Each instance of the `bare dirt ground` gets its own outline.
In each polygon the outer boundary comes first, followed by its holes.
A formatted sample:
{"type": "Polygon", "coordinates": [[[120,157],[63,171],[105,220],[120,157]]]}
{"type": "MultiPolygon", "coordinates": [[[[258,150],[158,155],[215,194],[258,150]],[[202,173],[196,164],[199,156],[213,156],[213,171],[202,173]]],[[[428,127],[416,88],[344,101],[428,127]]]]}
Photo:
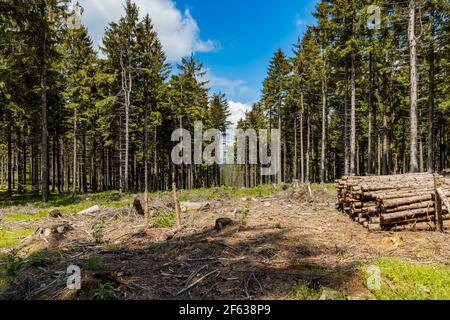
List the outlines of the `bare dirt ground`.
{"type": "MultiPolygon", "coordinates": [[[[106,221],[104,244],[95,245],[89,230],[92,222],[100,216],[71,216],[60,221],[72,225],[74,229],[62,235],[22,244],[22,253],[41,252],[52,259],[45,266],[27,267],[22,276],[14,280],[2,299],[92,299],[98,284],[108,282],[114,285],[116,299],[296,299],[294,284],[302,282],[314,287],[325,287],[345,292],[347,299],[370,299],[371,295],[364,285],[361,275],[361,264],[381,257],[394,256],[421,263],[450,263],[450,234],[433,232],[370,233],[334,208],[335,196],[321,191],[315,192],[314,201],[309,202],[303,193],[292,195],[292,191],[287,190],[271,199],[243,199],[216,203],[213,209],[200,212],[183,214],[183,229],[177,232],[173,229],[152,229],[144,231],[143,218],[132,213],[127,209],[102,210],[100,214],[106,221]],[[66,289],[67,268],[71,263],[82,268],[82,289],[76,292],[66,289]],[[236,224],[220,231],[214,229],[215,219],[223,217],[233,218],[236,224]],[[92,259],[98,262],[92,266],[92,259]]],[[[55,223],[55,219],[47,219],[46,223],[55,223]]]]}

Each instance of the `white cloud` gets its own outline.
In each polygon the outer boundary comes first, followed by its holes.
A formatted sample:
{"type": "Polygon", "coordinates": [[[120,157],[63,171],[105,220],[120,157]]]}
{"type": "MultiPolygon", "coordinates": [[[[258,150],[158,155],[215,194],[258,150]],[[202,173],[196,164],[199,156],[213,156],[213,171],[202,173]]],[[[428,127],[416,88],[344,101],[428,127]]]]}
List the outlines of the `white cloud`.
{"type": "Polygon", "coordinates": [[[223,92],[229,96],[234,96],[241,97],[250,94],[254,91],[249,87],[247,86],[245,81],[237,79],[237,80],[220,77],[213,74],[208,70],[207,71],[206,77],[209,82],[210,86],[223,92]]]}
{"type": "Polygon", "coordinates": [[[245,113],[251,110],[251,105],[239,102],[231,101],[229,101],[229,107],[231,114],[228,121],[232,122],[233,126],[235,127],[240,119],[246,118],[245,117],[245,113]]]}
{"type": "Polygon", "coordinates": [[[307,22],[304,20],[300,18],[297,18],[295,21],[295,25],[297,28],[301,28],[307,25],[307,22]]]}
{"type": "MultiPolygon", "coordinates": [[[[169,61],[174,62],[179,60],[184,56],[188,55],[192,52],[210,52],[216,50],[217,47],[211,39],[204,40],[200,38],[200,30],[196,21],[192,16],[189,9],[182,11],[176,7],[175,3],[171,0],[133,0],[140,9],[140,17],[142,18],[148,13],[151,17],[169,61]]],[[[123,5],[124,1],[100,0],[82,0],[81,4],[84,8],[83,22],[88,28],[95,44],[100,44],[105,28],[109,22],[118,20],[123,13],[123,5]]]]}

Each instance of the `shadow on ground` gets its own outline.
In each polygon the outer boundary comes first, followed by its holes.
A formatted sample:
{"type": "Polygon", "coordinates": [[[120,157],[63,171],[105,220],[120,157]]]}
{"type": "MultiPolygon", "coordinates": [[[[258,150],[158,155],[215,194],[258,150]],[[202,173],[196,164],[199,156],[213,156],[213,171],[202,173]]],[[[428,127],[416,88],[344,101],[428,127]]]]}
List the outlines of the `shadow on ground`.
{"type": "Polygon", "coordinates": [[[337,290],[344,290],[355,281],[357,270],[354,264],[330,265],[315,258],[330,249],[303,237],[294,242],[285,235],[291,229],[260,226],[250,227],[241,226],[230,227],[220,232],[209,229],[187,235],[175,235],[172,239],[163,241],[154,241],[154,235],[143,231],[137,232],[117,245],[112,244],[96,245],[92,242],[81,241],[67,241],[63,238],[52,238],[49,247],[33,253],[46,258],[33,266],[27,263],[18,277],[9,280],[9,286],[0,298],[5,299],[95,299],[113,286],[115,299],[289,299],[296,298],[294,287],[299,282],[312,291],[325,287],[337,290]],[[66,270],[69,265],[78,265],[82,271],[82,288],[78,291],[73,291],[66,288],[67,276],[66,270]]]}

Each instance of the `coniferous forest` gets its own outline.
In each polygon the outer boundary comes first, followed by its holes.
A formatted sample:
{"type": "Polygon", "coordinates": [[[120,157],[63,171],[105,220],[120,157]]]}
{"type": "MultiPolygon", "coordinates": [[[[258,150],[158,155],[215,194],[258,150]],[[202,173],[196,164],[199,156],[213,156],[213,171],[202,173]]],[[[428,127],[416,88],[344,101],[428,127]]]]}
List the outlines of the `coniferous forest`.
{"type": "MultiPolygon", "coordinates": [[[[172,71],[148,14],[141,17],[138,7],[130,1],[125,2],[122,17],[106,26],[101,53],[95,51],[86,27],[68,28],[66,1],[1,1],[1,88],[0,183],[10,194],[30,191],[41,194],[44,202],[54,193],[82,193],[116,189],[126,192],[132,190],[167,190],[174,176],[180,188],[212,187],[222,184],[219,166],[172,166],[170,159],[170,134],[176,127],[192,130],[194,121],[203,121],[207,127],[225,129],[229,126],[227,98],[221,93],[210,92],[202,64],[194,55],[184,58],[172,71]]],[[[370,28],[366,1],[336,1],[320,1],[314,12],[316,21],[292,47],[292,52],[276,51],[269,64],[260,99],[238,124],[238,129],[280,128],[282,168],[279,176],[261,179],[257,166],[242,166],[233,170],[245,175],[235,183],[246,186],[269,182],[290,182],[294,179],[316,182],[331,182],[343,175],[363,175],[442,171],[449,166],[449,27],[449,4],[445,1],[374,1],[384,12],[379,28],[370,28]]]]}

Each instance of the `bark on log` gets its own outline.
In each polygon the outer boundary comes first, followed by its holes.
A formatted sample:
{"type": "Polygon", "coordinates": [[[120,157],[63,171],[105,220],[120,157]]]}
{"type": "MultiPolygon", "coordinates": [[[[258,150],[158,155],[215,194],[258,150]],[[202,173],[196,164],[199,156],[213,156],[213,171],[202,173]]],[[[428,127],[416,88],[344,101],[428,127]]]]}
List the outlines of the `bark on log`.
{"type": "Polygon", "coordinates": [[[383,207],[387,209],[388,208],[398,207],[400,206],[413,204],[417,202],[426,201],[431,201],[432,199],[432,194],[428,194],[430,195],[412,196],[414,197],[404,198],[399,199],[383,200],[382,203],[383,207]]]}
{"type": "Polygon", "coordinates": [[[396,220],[403,219],[408,219],[416,217],[420,217],[428,215],[433,218],[434,209],[435,208],[431,207],[430,208],[410,210],[386,214],[382,214],[381,217],[381,222],[382,224],[389,223],[396,220]]]}
{"type": "Polygon", "coordinates": [[[381,225],[379,224],[369,223],[368,226],[369,231],[381,231],[382,229],[381,230],[381,225]]]}
{"type": "Polygon", "coordinates": [[[382,213],[392,213],[404,211],[419,209],[424,208],[433,208],[434,211],[434,202],[432,201],[425,201],[423,202],[419,202],[408,205],[391,208],[385,209],[386,210],[382,213]]]}

